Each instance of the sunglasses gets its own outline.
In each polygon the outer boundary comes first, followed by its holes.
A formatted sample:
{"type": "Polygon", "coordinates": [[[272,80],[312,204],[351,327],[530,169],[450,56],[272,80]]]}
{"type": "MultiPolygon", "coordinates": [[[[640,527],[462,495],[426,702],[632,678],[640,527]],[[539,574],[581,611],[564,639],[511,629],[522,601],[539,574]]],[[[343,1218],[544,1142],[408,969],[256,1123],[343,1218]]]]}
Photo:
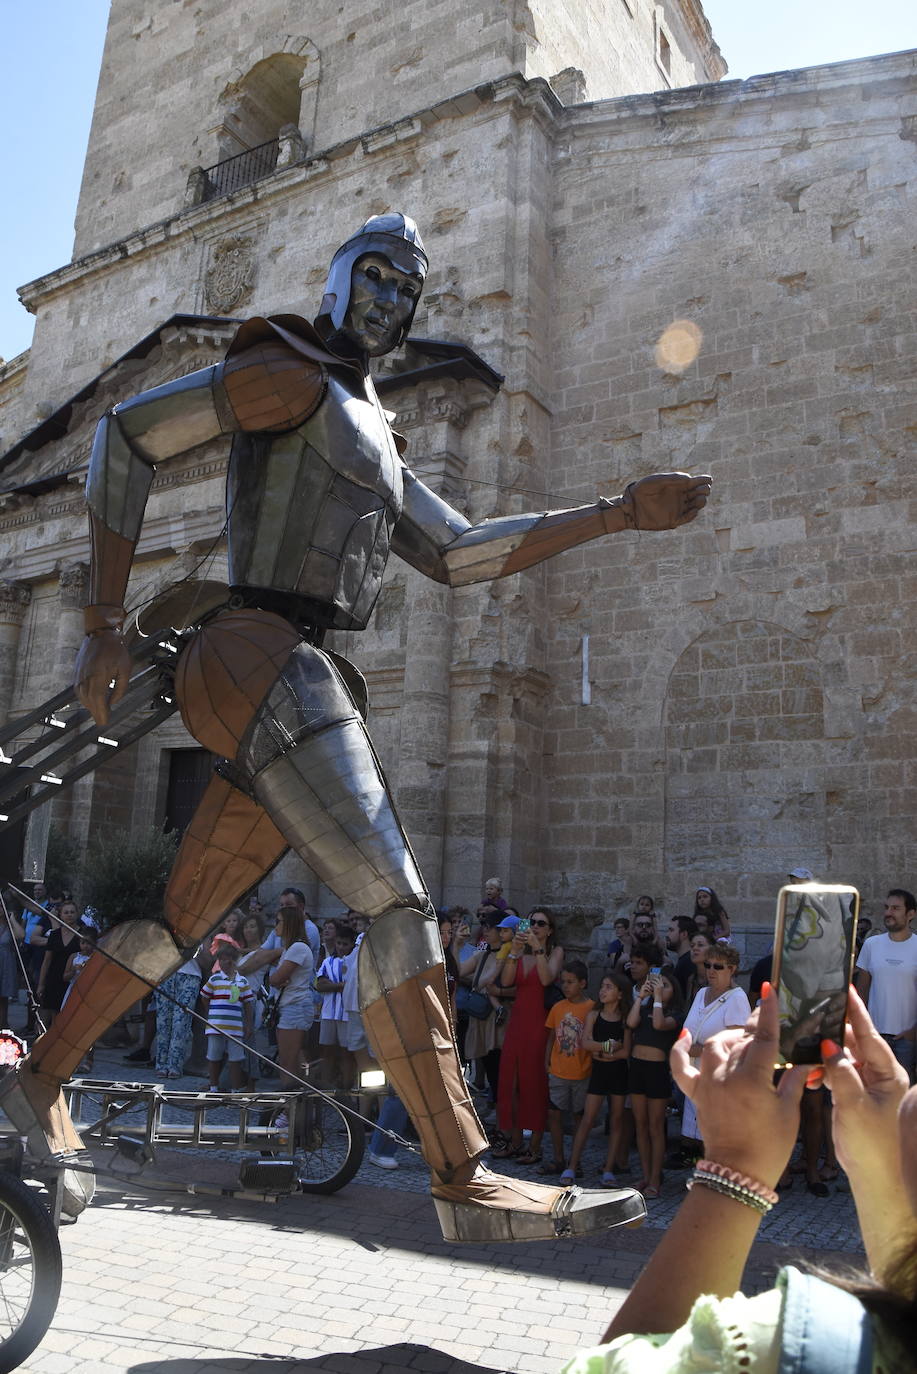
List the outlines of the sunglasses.
{"type": "Polygon", "coordinates": [[[542,926],[546,927],[550,924],[545,920],[532,920],[530,923],[531,926],[542,926]]]}
{"type": "Polygon", "coordinates": [[[708,961],[704,961],[703,967],[708,970],[711,969],[721,971],[727,968],[728,966],[722,963],[717,963],[708,961]]]}

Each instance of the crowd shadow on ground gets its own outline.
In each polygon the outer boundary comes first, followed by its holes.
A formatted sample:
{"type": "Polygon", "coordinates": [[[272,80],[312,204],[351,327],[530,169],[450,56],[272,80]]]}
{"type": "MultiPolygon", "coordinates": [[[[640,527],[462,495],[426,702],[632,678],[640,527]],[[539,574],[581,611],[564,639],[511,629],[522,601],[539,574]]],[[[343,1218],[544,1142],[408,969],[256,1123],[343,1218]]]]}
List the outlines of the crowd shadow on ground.
{"type": "Polygon", "coordinates": [[[420,1344],[401,1343],[362,1351],[324,1353],[309,1359],[293,1359],[286,1357],[226,1357],[182,1358],[148,1361],[130,1366],[130,1374],[257,1374],[353,1374],[397,1374],[401,1371],[413,1371],[417,1374],[511,1374],[506,1365],[495,1366],[472,1363],[420,1344]]]}

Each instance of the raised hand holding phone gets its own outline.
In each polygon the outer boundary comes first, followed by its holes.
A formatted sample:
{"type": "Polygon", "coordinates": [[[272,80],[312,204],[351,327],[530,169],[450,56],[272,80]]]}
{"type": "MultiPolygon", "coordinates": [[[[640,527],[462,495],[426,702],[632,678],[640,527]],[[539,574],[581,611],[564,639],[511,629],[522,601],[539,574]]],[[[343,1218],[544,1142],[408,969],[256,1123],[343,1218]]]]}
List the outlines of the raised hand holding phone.
{"type": "Polygon", "coordinates": [[[821,1042],[828,1039],[842,1045],[854,953],[854,941],[860,894],[852,886],[811,883],[784,886],[778,897],[773,950],[772,983],[778,994],[780,1011],[780,1059],[783,1063],[817,1065],[822,1063],[821,1042]]]}

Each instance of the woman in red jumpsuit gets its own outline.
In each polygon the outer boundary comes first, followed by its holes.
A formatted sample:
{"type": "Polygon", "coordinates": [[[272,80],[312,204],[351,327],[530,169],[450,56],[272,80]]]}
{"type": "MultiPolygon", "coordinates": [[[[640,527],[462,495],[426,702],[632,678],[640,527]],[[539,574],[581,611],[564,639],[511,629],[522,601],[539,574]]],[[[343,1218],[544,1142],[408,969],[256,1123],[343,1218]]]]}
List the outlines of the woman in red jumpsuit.
{"type": "Polygon", "coordinates": [[[545,1063],[545,988],[555,983],[564,963],[564,950],[555,943],[554,921],[550,912],[537,907],[531,914],[529,931],[523,934],[516,932],[501,970],[500,981],[504,988],[515,987],[516,994],[501,1056],[497,1106],[498,1128],[507,1141],[492,1152],[497,1157],[512,1157],[525,1166],[540,1163],[542,1137],[546,1126],[548,1085],[545,1063]],[[523,1133],[526,1129],[532,1132],[528,1144],[523,1149],[523,1133]]]}

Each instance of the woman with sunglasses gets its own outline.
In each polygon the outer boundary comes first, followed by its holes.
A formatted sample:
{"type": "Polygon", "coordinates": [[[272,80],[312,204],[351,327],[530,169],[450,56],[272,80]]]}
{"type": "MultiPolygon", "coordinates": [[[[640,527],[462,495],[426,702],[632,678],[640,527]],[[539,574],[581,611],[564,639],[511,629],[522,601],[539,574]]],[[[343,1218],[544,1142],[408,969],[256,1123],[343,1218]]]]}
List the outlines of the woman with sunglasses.
{"type": "Polygon", "coordinates": [[[515,988],[516,995],[501,1055],[498,1090],[498,1129],[509,1143],[492,1151],[495,1157],[514,1157],[522,1165],[535,1165],[541,1161],[541,1144],[547,1120],[548,1084],[545,1063],[545,989],[556,981],[564,964],[564,950],[554,943],[554,922],[550,912],[538,907],[530,915],[530,929],[521,935],[517,929],[501,969],[500,983],[503,988],[515,988]],[[531,1131],[528,1147],[523,1149],[523,1132],[531,1131]]]}
{"type": "MultiPolygon", "coordinates": [[[[714,1035],[726,1029],[744,1027],[751,1013],[750,1005],[745,992],[734,983],[740,960],[739,950],[729,944],[717,943],[709,946],[703,962],[708,984],[697,992],[683,1026],[692,1036],[690,1055],[692,1061],[699,1061],[705,1043],[714,1035]]],[[[694,1105],[686,1099],[682,1125],[683,1150],[685,1154],[701,1155],[702,1145],[694,1105]]]]}

